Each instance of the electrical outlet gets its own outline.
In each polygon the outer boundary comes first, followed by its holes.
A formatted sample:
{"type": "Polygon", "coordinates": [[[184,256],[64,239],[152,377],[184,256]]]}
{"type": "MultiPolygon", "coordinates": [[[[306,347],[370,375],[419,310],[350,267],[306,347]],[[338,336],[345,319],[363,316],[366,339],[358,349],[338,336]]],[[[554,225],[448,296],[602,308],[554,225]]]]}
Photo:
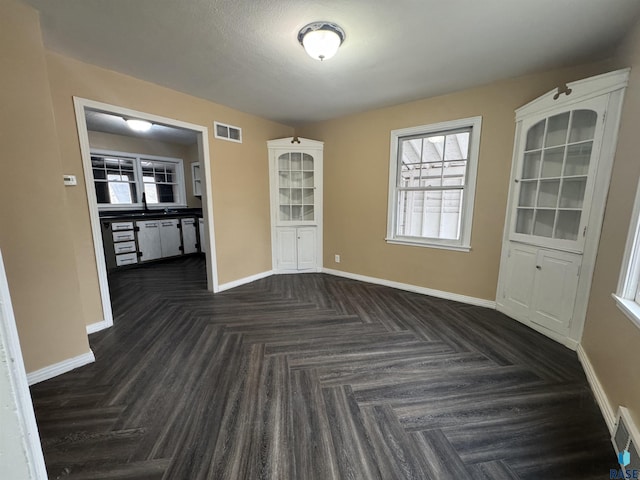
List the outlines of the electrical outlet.
{"type": "Polygon", "coordinates": [[[335,263],[339,263],[341,262],[341,258],[339,254],[336,254],[335,257],[335,263]]]}

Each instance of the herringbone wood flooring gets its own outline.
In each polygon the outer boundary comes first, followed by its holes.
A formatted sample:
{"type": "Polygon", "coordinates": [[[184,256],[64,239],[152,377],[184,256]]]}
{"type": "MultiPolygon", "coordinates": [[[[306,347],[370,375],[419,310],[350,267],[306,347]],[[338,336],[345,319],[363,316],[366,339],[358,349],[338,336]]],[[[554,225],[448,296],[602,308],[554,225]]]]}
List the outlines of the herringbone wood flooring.
{"type": "Polygon", "coordinates": [[[495,311],[321,274],[275,276],[213,296],[205,291],[204,262],[196,257],[116,273],[110,278],[116,326],[90,337],[97,362],[31,388],[50,478],[72,479],[278,479],[320,480],[339,479],[605,479],[616,462],[607,432],[575,354],[495,311]]]}

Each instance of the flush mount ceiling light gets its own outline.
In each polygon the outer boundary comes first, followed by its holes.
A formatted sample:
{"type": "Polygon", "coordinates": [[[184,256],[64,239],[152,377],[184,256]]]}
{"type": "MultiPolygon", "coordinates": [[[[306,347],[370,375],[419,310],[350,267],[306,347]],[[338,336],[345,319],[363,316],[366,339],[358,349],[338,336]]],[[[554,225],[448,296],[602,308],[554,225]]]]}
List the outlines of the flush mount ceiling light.
{"type": "Polygon", "coordinates": [[[144,132],[148,131],[152,127],[152,123],[144,120],[136,119],[126,119],[127,126],[133,130],[139,132],[144,132]]]}
{"type": "Polygon", "coordinates": [[[332,58],[336,53],[338,49],[345,39],[345,32],[341,27],[333,23],[321,21],[308,24],[299,31],[298,40],[308,54],[313,58],[321,61],[332,58]]]}

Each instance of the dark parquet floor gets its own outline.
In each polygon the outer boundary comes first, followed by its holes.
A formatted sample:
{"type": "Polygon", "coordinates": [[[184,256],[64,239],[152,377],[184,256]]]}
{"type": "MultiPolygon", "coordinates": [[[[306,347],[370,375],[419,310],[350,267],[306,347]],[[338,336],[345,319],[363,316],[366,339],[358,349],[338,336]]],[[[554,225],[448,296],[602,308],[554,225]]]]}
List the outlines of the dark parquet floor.
{"type": "Polygon", "coordinates": [[[97,362],[31,388],[50,479],[284,480],[379,479],[606,479],[616,462],[607,431],[575,354],[495,311],[322,274],[273,276],[214,296],[205,291],[204,263],[196,257],[117,273],[110,278],[116,326],[89,338],[97,362]]]}

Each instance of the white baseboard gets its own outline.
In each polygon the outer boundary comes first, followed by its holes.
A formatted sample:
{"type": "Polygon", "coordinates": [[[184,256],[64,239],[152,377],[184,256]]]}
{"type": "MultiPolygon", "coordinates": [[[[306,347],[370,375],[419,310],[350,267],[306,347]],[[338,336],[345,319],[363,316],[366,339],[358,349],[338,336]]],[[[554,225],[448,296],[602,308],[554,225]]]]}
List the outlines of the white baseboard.
{"type": "Polygon", "coordinates": [[[87,334],[91,334],[108,328],[112,326],[112,323],[110,323],[105,320],[98,322],[86,326],[86,328],[87,334]]]}
{"type": "Polygon", "coordinates": [[[328,274],[371,283],[407,291],[468,304],[478,306],[495,309],[497,305],[495,301],[472,297],[454,293],[437,290],[393,281],[389,280],[336,270],[324,268],[323,272],[328,274]]]}
{"type": "Polygon", "coordinates": [[[616,420],[616,415],[600,382],[586,353],[580,344],[577,349],[577,352],[579,360],[582,365],[588,381],[590,385],[610,433],[613,433],[616,420]]]}
{"type": "Polygon", "coordinates": [[[27,375],[28,384],[31,385],[50,379],[90,363],[95,362],[95,357],[93,352],[90,349],[89,352],[80,355],[29,373],[27,375]]]}
{"type": "Polygon", "coordinates": [[[220,292],[262,279],[270,276],[274,274],[273,269],[268,271],[262,272],[257,274],[242,278],[237,280],[222,284],[218,286],[218,292],[220,292]]]}

